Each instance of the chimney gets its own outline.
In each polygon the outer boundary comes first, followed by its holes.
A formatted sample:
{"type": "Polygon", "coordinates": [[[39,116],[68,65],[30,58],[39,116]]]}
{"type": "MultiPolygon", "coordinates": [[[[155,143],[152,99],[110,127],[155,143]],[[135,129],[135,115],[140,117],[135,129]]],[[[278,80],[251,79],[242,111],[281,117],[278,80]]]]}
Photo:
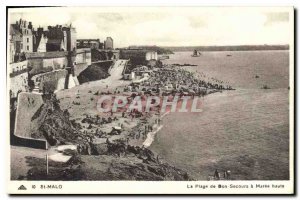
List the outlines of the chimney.
{"type": "Polygon", "coordinates": [[[32,29],[33,27],[32,26],[32,22],[29,22],[28,29],[32,29]]]}

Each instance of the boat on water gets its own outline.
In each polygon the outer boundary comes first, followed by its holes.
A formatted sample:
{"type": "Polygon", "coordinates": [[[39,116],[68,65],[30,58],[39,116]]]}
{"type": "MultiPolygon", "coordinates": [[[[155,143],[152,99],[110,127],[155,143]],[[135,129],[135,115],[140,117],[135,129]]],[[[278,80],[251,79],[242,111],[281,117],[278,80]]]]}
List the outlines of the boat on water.
{"type": "Polygon", "coordinates": [[[192,55],[190,56],[195,57],[200,57],[202,55],[200,51],[199,53],[197,50],[194,50],[192,55]]]}

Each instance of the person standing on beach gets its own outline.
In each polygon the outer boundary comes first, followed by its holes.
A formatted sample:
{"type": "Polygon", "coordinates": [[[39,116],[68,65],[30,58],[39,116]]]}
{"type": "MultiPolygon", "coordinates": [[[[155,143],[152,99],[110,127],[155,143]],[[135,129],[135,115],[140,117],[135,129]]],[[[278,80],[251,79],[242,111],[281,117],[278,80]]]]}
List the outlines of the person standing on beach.
{"type": "Polygon", "coordinates": [[[218,171],[218,169],[216,169],[214,173],[214,179],[215,177],[218,181],[220,179],[220,175],[218,171]]]}
{"type": "Polygon", "coordinates": [[[228,170],[226,172],[226,179],[229,180],[230,178],[231,172],[232,171],[228,170]]]}
{"type": "Polygon", "coordinates": [[[223,178],[226,179],[227,179],[227,171],[225,170],[223,174],[223,178]]]}

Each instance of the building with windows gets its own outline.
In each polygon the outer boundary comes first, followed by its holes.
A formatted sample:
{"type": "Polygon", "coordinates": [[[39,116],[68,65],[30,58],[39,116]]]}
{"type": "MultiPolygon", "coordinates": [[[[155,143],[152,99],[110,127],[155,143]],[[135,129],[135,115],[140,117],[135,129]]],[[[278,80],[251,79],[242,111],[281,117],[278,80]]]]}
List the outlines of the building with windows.
{"type": "Polygon", "coordinates": [[[20,31],[13,25],[10,26],[9,43],[10,50],[9,57],[9,62],[11,63],[15,62],[15,57],[16,55],[21,53],[22,35],[20,31]]]}
{"type": "Polygon", "coordinates": [[[104,42],[104,49],[113,49],[113,39],[111,37],[107,37],[105,41],[104,42]]]}
{"type": "Polygon", "coordinates": [[[19,23],[18,23],[20,31],[22,35],[22,41],[23,39],[22,48],[23,46],[22,51],[25,52],[33,52],[33,32],[32,34],[33,28],[32,23],[30,22],[27,23],[27,21],[20,19],[19,23]]]}
{"type": "Polygon", "coordinates": [[[10,25],[9,36],[9,40],[10,54],[9,59],[10,63],[22,61],[25,59],[25,53],[40,52],[66,51],[76,51],[76,30],[71,24],[63,26],[61,25],[52,26],[48,26],[46,31],[45,29],[40,27],[34,30],[32,23],[21,19],[15,23],[10,25]]]}
{"type": "Polygon", "coordinates": [[[15,23],[10,25],[9,35],[10,47],[10,63],[15,62],[22,60],[22,53],[29,52],[33,52],[34,41],[33,28],[32,23],[21,19],[15,23]]]}
{"type": "Polygon", "coordinates": [[[78,49],[83,48],[99,49],[100,49],[100,40],[98,39],[77,39],[77,44],[76,44],[78,49]]]}

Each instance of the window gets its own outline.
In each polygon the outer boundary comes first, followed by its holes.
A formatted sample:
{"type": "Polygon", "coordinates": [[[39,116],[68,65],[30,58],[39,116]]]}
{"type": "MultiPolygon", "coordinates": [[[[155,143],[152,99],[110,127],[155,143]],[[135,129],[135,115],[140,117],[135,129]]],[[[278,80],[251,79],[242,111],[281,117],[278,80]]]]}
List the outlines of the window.
{"type": "Polygon", "coordinates": [[[27,44],[27,49],[29,52],[29,46],[27,44]]]}
{"type": "Polygon", "coordinates": [[[29,43],[29,38],[27,38],[27,43],[29,43]]]}

